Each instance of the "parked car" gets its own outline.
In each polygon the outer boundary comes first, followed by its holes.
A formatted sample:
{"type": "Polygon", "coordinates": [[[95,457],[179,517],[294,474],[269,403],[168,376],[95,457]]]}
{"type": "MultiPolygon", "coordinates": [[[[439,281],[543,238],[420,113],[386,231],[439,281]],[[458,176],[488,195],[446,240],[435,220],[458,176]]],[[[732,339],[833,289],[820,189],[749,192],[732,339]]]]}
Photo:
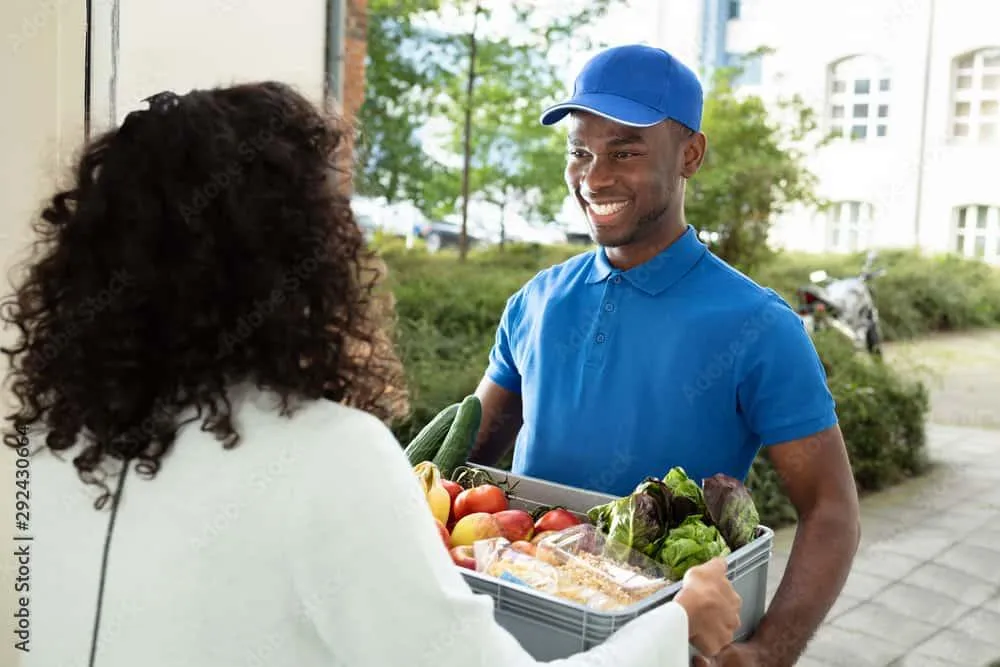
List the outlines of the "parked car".
{"type": "MultiPolygon", "coordinates": [[[[461,232],[461,224],[441,221],[437,221],[417,226],[414,234],[425,241],[428,252],[433,253],[437,252],[443,248],[458,248],[460,244],[461,232]]],[[[467,235],[469,248],[485,247],[489,241],[480,233],[467,227],[467,235]]]]}
{"type": "Polygon", "coordinates": [[[370,243],[373,239],[378,228],[377,224],[372,217],[364,213],[355,212],[355,219],[362,231],[366,242],[370,243]]]}
{"type": "Polygon", "coordinates": [[[593,245],[594,243],[593,239],[589,233],[581,232],[566,232],[566,241],[568,244],[579,245],[593,245]]]}

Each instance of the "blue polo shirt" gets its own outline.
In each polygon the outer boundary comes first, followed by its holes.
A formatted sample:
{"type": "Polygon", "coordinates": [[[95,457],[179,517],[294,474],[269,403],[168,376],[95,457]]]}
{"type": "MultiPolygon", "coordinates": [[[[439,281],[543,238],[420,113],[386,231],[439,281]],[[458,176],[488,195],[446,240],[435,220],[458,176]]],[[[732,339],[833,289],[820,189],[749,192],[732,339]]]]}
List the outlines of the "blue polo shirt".
{"type": "Polygon", "coordinates": [[[672,466],[682,466],[696,481],[720,472],[744,480],[760,447],[803,438],[837,424],[835,406],[818,353],[797,315],[778,294],[759,285],[711,254],[690,225],[682,237],[653,259],[626,272],[612,267],[601,248],[541,271],[507,301],[491,352],[487,374],[493,382],[522,396],[524,424],[517,437],[512,472],[618,496],[629,494],[646,476],[663,477],[672,466]]]}

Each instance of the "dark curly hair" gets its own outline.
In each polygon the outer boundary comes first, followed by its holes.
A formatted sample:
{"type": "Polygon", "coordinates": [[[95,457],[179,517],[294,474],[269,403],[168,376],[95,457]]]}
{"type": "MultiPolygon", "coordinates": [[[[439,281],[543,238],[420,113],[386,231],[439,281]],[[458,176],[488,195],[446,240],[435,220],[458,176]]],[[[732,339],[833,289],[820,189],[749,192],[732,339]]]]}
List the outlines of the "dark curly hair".
{"type": "Polygon", "coordinates": [[[34,223],[38,238],[23,280],[3,306],[3,319],[19,331],[18,344],[2,350],[10,358],[9,381],[18,404],[4,442],[17,448],[21,435],[37,426],[46,432],[45,445],[57,453],[85,441],[73,462],[83,480],[104,487],[104,462],[135,461],[139,470],[153,477],[176,437],[181,413],[193,406],[203,426],[231,448],[240,438],[231,420],[227,387],[247,381],[280,394],[283,414],[291,413],[293,399],[329,399],[372,412],[385,421],[405,414],[403,376],[377,302],[376,284],[381,274],[353,216],[341,167],[349,137],[342,119],[326,116],[286,84],[268,82],[150,97],[151,108],[131,113],[119,127],[84,147],[70,187],[54,195],[34,223]]]}

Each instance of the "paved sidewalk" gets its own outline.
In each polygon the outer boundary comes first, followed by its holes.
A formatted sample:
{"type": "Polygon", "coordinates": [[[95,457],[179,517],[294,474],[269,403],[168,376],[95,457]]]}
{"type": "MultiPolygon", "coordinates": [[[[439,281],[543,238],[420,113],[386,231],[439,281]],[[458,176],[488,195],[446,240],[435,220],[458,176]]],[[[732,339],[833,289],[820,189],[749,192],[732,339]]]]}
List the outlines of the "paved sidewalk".
{"type": "MultiPolygon", "coordinates": [[[[844,591],[798,665],[805,667],[830,666],[985,667],[1000,658],[1000,431],[930,424],[927,428],[929,453],[937,465],[929,475],[862,500],[863,537],[860,549],[844,591]]],[[[769,600],[780,579],[794,532],[793,528],[777,532],[769,578],[769,600]]]]}
{"type": "Polygon", "coordinates": [[[912,341],[888,343],[885,347],[886,360],[898,370],[921,379],[926,383],[931,394],[931,409],[927,417],[930,423],[982,428],[1000,429],[1000,330],[983,330],[970,332],[939,334],[912,341]]]}

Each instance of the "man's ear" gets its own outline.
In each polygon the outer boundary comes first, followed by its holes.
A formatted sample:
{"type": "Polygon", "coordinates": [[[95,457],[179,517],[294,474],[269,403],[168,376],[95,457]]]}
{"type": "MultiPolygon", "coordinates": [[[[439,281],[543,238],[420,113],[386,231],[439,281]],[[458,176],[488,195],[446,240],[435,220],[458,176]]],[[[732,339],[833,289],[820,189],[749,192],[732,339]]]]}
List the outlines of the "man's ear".
{"type": "Polygon", "coordinates": [[[683,149],[683,162],[681,172],[682,176],[686,179],[691,178],[700,168],[704,160],[707,149],[707,138],[705,134],[701,132],[697,132],[685,141],[683,149]]]}

